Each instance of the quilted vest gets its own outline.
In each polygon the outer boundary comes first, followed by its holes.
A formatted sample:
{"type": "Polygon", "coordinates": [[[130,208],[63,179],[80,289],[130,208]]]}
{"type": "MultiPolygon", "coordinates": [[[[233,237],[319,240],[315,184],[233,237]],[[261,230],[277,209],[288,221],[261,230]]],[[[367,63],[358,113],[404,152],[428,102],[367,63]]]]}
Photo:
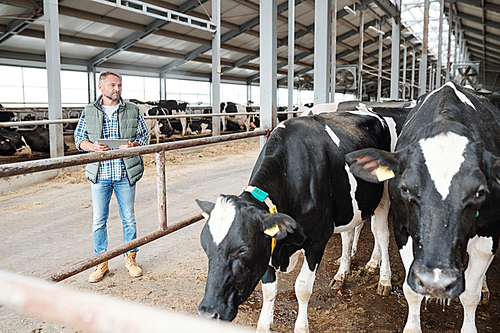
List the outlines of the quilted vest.
{"type": "MultiPolygon", "coordinates": [[[[124,102],[121,98],[120,101],[121,103],[118,109],[118,125],[119,135],[121,139],[126,139],[132,142],[136,139],[136,133],[138,125],[138,121],[139,109],[134,103],[124,102]]],[[[102,95],[97,101],[86,106],[84,110],[86,127],[88,133],[89,141],[93,143],[97,140],[103,138],[103,113],[101,106],[102,95]]],[[[125,169],[129,182],[130,186],[134,185],[142,176],[144,171],[144,165],[142,156],[136,156],[123,158],[125,169]]],[[[87,179],[96,184],[100,162],[87,164],[85,173],[87,179]]]]}

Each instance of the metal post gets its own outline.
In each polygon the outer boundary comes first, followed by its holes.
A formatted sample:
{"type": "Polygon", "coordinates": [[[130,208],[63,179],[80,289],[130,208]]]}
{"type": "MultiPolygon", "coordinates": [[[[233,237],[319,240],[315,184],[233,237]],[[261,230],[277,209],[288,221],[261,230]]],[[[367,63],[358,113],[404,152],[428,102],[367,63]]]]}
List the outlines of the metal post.
{"type": "MultiPolygon", "coordinates": [[[[294,77],[294,60],[295,22],[295,0],[288,0],[288,111],[293,111],[293,99],[294,77]]],[[[288,119],[292,118],[294,114],[288,114],[288,119]]]]}
{"type": "Polygon", "coordinates": [[[88,82],[88,103],[92,103],[97,100],[95,99],[97,98],[96,93],[97,88],[96,79],[96,72],[95,67],[89,64],[88,64],[87,68],[88,82]]]}
{"type": "Polygon", "coordinates": [[[403,76],[402,81],[403,79],[402,93],[402,97],[401,97],[404,101],[406,98],[406,87],[407,85],[406,80],[407,62],[407,43],[405,39],[404,46],[403,65],[403,76]]]}
{"type": "Polygon", "coordinates": [[[379,102],[381,102],[382,79],[382,63],[383,43],[383,35],[379,33],[379,44],[378,63],[378,81],[377,100],[379,102]]]}
{"type": "Polygon", "coordinates": [[[429,16],[429,12],[430,0],[424,0],[424,20],[423,35],[422,56],[420,65],[419,86],[419,95],[424,94],[427,90],[427,66],[428,44],[428,32],[429,16]]]}
{"type": "Polygon", "coordinates": [[[330,70],[330,35],[331,31],[330,27],[331,21],[331,0],[315,0],[315,19],[314,28],[317,33],[314,34],[314,104],[320,104],[327,103],[329,98],[330,70]]]}
{"type": "Polygon", "coordinates": [[[458,47],[458,29],[459,23],[457,19],[455,22],[455,35],[454,52],[454,59],[453,63],[456,64],[457,64],[459,60],[458,59],[458,53],[457,55],[458,47]]]}
{"type": "MultiPolygon", "coordinates": [[[[49,120],[62,119],[61,86],[60,72],[61,68],[60,63],[59,30],[58,0],[44,0],[43,4],[45,24],[44,23],[45,39],[45,44],[46,64],[48,84],[48,98],[49,120]]],[[[64,156],[64,150],[63,127],[60,123],[49,125],[50,145],[50,154],[51,158],[64,156]]]]}
{"type": "Polygon", "coordinates": [[[364,9],[362,6],[360,9],[360,13],[359,38],[359,52],[358,73],[358,100],[362,102],[362,94],[363,92],[362,87],[362,83],[363,61],[363,55],[364,33],[364,9]]]}
{"type": "Polygon", "coordinates": [[[411,88],[410,99],[413,100],[414,100],[415,82],[415,74],[416,56],[416,50],[414,47],[412,53],[413,54],[412,65],[412,73],[411,84],[411,88]]]}
{"type": "Polygon", "coordinates": [[[441,85],[441,78],[442,56],[442,38],[443,28],[444,6],[444,0],[440,0],[440,10],[439,25],[438,46],[438,53],[436,79],[435,88],[439,88],[441,85]]]}
{"type": "Polygon", "coordinates": [[[332,7],[333,5],[332,14],[332,32],[331,41],[332,39],[331,46],[332,51],[331,54],[331,61],[332,65],[330,77],[331,82],[330,84],[331,94],[330,101],[331,103],[335,102],[336,75],[336,40],[337,30],[336,32],[337,24],[337,0],[332,0],[332,7]]]}
{"type": "Polygon", "coordinates": [[[400,66],[399,62],[400,54],[400,18],[401,0],[396,0],[396,5],[398,12],[398,16],[391,18],[393,19],[392,28],[392,35],[391,70],[391,76],[390,97],[393,101],[399,99],[399,84],[400,66]]]}
{"type": "Polygon", "coordinates": [[[167,213],[166,186],[167,182],[165,171],[165,151],[160,152],[156,153],[156,158],[157,180],[157,191],[158,213],[158,220],[159,226],[158,230],[167,230],[167,213]]]}
{"type": "MultiPolygon", "coordinates": [[[[212,45],[212,114],[220,114],[220,88],[221,66],[220,56],[221,34],[221,23],[220,25],[221,15],[221,0],[212,0],[212,22],[217,26],[217,31],[213,34],[212,45]]],[[[214,117],[212,120],[212,135],[216,136],[220,135],[220,117],[214,117]]]]}
{"type": "Polygon", "coordinates": [[[166,73],[161,71],[159,75],[160,93],[160,100],[165,100],[167,99],[166,78],[166,73]]]}
{"type": "MultiPolygon", "coordinates": [[[[261,91],[260,96],[260,119],[261,129],[275,128],[277,120],[277,97],[276,93],[277,89],[277,0],[260,0],[260,28],[261,32],[260,37],[260,71],[261,75],[260,86],[261,91]]],[[[261,137],[260,143],[262,148],[266,139],[261,137]]]]}
{"type": "Polygon", "coordinates": [[[449,28],[448,32],[448,36],[447,61],[446,82],[448,82],[451,78],[450,72],[451,68],[451,45],[452,25],[453,3],[449,3],[448,22],[449,28]]]}

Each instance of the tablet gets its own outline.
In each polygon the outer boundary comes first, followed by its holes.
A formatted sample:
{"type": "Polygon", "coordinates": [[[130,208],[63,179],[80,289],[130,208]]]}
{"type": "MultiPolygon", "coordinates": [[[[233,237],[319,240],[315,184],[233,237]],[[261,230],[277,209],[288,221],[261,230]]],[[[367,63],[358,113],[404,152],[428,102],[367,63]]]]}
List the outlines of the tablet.
{"type": "Polygon", "coordinates": [[[124,139],[98,139],[96,142],[99,144],[107,145],[110,148],[119,148],[120,145],[124,145],[129,143],[127,142],[130,140],[124,139]]]}

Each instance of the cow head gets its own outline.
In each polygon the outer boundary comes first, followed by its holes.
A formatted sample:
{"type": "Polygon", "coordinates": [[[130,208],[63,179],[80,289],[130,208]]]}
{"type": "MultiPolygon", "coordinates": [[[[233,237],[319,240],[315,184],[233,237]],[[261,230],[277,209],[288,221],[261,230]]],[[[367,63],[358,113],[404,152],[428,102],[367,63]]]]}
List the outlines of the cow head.
{"type": "Polygon", "coordinates": [[[238,306],[248,298],[266,271],[270,261],[271,251],[271,238],[278,240],[283,239],[297,228],[297,223],[288,215],[279,213],[271,214],[260,208],[238,197],[221,195],[217,199],[216,203],[196,201],[205,214],[210,214],[201,234],[201,244],[209,259],[209,267],[204,298],[199,306],[199,316],[230,321],[234,319],[238,310],[238,306]]]}
{"type": "Polygon", "coordinates": [[[442,121],[429,124],[419,132],[418,138],[408,145],[394,153],[373,149],[366,149],[347,154],[346,158],[354,175],[371,182],[379,182],[389,179],[389,191],[391,199],[391,207],[394,213],[394,227],[395,235],[407,272],[407,283],[416,293],[439,298],[453,298],[459,296],[464,290],[464,266],[468,241],[475,235],[476,231],[491,219],[488,215],[491,210],[488,206],[499,197],[500,159],[484,149],[481,143],[475,142],[465,126],[454,122],[442,121]]]}

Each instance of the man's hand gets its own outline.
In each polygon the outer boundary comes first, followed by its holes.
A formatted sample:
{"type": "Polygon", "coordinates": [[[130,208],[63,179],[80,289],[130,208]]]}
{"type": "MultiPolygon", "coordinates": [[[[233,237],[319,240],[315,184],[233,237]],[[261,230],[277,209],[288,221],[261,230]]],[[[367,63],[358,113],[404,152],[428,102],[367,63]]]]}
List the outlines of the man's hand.
{"type": "Polygon", "coordinates": [[[107,145],[97,143],[97,141],[93,143],[93,150],[96,152],[106,151],[110,149],[109,148],[107,145]]]}
{"type": "Polygon", "coordinates": [[[119,148],[119,149],[130,148],[138,146],[140,146],[140,144],[136,141],[132,142],[128,141],[128,143],[124,145],[120,145],[119,148]]]}

